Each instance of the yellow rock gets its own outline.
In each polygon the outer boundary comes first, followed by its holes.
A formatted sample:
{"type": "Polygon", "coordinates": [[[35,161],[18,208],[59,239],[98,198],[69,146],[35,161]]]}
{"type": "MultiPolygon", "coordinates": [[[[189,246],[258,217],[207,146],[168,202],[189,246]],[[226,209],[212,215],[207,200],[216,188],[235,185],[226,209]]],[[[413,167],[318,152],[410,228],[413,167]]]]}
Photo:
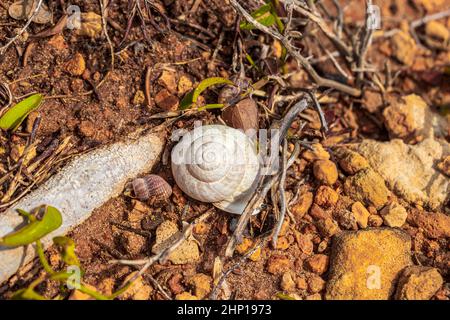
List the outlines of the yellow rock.
{"type": "Polygon", "coordinates": [[[312,205],[313,201],[313,193],[311,192],[306,192],[300,196],[298,202],[293,206],[291,210],[296,219],[301,219],[309,210],[312,205]]]}
{"type": "Polygon", "coordinates": [[[181,95],[186,93],[192,89],[193,88],[193,84],[192,82],[187,76],[183,75],[182,75],[179,80],[178,85],[178,94],[181,95]]]}
{"type": "Polygon", "coordinates": [[[406,267],[400,278],[396,294],[396,300],[430,300],[436,292],[443,286],[443,279],[437,269],[430,267],[416,266],[406,267]]]}
{"type": "Polygon", "coordinates": [[[342,149],[344,150],[340,150],[339,155],[340,159],[339,160],[339,164],[342,169],[348,174],[351,175],[355,174],[361,170],[369,167],[369,163],[368,163],[367,159],[366,159],[358,153],[347,149],[342,149]]]}
{"type": "Polygon", "coordinates": [[[356,220],[356,221],[360,228],[366,228],[368,225],[369,218],[370,214],[369,212],[364,206],[361,202],[357,201],[358,202],[353,203],[351,209],[352,212],[356,220]]]}
{"type": "MultiPolygon", "coordinates": [[[[151,295],[153,291],[152,287],[147,284],[143,281],[142,277],[138,277],[129,288],[118,297],[118,299],[123,300],[149,300],[151,295]]],[[[133,278],[138,271],[135,271],[126,277],[123,283],[127,283],[129,280],[133,278]]]]}
{"type": "Polygon", "coordinates": [[[86,13],[81,13],[81,23],[78,28],[75,28],[75,32],[77,35],[91,37],[91,38],[95,38],[101,35],[102,31],[102,17],[94,12],[88,12],[86,13]]]}
{"type": "Polygon", "coordinates": [[[212,278],[206,274],[198,273],[193,276],[188,280],[188,284],[192,285],[193,286],[194,294],[198,299],[203,299],[206,295],[210,293],[211,289],[212,278]]]}
{"type": "Polygon", "coordinates": [[[307,150],[303,152],[302,157],[306,160],[310,161],[317,160],[329,160],[330,158],[330,154],[325,150],[321,144],[317,143],[312,145],[313,150],[307,150]]]}
{"type": "Polygon", "coordinates": [[[410,252],[411,248],[411,240],[408,234],[398,229],[384,228],[382,229],[369,229],[351,232],[342,232],[334,239],[331,253],[330,270],[325,297],[329,300],[360,300],[364,299],[371,300],[388,300],[395,290],[396,282],[401,271],[411,264],[410,252]]]}
{"type": "Polygon", "coordinates": [[[331,207],[335,205],[339,199],[339,195],[335,190],[330,187],[326,186],[320,186],[317,191],[315,198],[315,203],[323,207],[331,207]]]}
{"type": "Polygon", "coordinates": [[[382,209],[380,213],[382,217],[385,224],[386,225],[390,227],[400,227],[406,222],[407,214],[406,209],[401,205],[395,202],[387,205],[382,209]]]}
{"type": "Polygon", "coordinates": [[[449,39],[450,32],[449,31],[445,25],[437,21],[431,21],[426,24],[425,29],[426,35],[440,41],[441,42],[447,42],[449,39]]]}
{"type": "Polygon", "coordinates": [[[338,177],[338,172],[335,163],[329,160],[318,160],[314,162],[313,169],[314,176],[321,182],[325,184],[332,185],[337,181],[338,177]]]}
{"type": "Polygon", "coordinates": [[[86,65],[85,60],[82,54],[78,53],[76,53],[72,59],[67,62],[65,66],[65,70],[70,74],[74,76],[81,76],[84,72],[86,69],[86,65]]]}
{"type": "Polygon", "coordinates": [[[175,300],[199,300],[198,297],[195,296],[187,292],[184,292],[175,296],[175,300]]]}
{"type": "Polygon", "coordinates": [[[410,66],[413,64],[416,54],[417,50],[415,40],[407,33],[403,31],[399,31],[392,37],[391,44],[392,51],[395,58],[399,61],[408,66],[410,66]]]}
{"type": "MultiPolygon", "coordinates": [[[[78,290],[74,290],[71,294],[68,299],[71,300],[95,300],[94,298],[89,295],[82,292],[78,290]]],[[[94,287],[88,284],[84,284],[85,287],[93,291],[97,291],[98,290],[94,287]]]]}

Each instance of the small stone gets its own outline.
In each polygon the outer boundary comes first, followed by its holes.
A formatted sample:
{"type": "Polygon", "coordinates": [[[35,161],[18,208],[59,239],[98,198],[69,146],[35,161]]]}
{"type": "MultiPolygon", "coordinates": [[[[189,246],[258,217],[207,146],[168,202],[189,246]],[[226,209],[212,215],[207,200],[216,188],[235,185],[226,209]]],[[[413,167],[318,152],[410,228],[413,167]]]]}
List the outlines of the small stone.
{"type": "Polygon", "coordinates": [[[404,269],[400,277],[396,295],[396,300],[430,300],[442,286],[444,282],[442,277],[436,268],[420,266],[412,266],[404,269]]]}
{"type": "Polygon", "coordinates": [[[369,167],[369,164],[367,160],[362,156],[358,153],[350,150],[345,149],[347,150],[342,150],[339,155],[340,158],[339,163],[340,167],[349,175],[353,175],[360,171],[369,167]]]}
{"type": "Polygon", "coordinates": [[[383,178],[378,173],[371,169],[365,169],[352,176],[348,177],[344,184],[344,192],[353,199],[361,202],[367,205],[372,205],[378,209],[380,209],[387,203],[390,192],[386,187],[383,178]]]}
{"type": "Polygon", "coordinates": [[[249,259],[254,262],[259,261],[261,257],[262,251],[261,247],[257,248],[254,252],[254,253],[249,256],[249,259]]]}
{"type": "Polygon", "coordinates": [[[341,231],[337,223],[331,218],[326,218],[328,219],[318,221],[317,226],[322,235],[326,237],[331,237],[341,231]]]}
{"type": "MultiPolygon", "coordinates": [[[[193,240],[187,239],[177,248],[170,254],[169,259],[172,263],[177,264],[183,264],[195,262],[200,259],[200,254],[199,249],[197,243],[193,240]]],[[[179,234],[178,226],[174,222],[167,220],[160,224],[156,230],[156,238],[155,243],[152,249],[152,253],[158,253],[166,244],[171,242],[173,238],[179,234]]]]}
{"type": "Polygon", "coordinates": [[[330,187],[326,186],[320,186],[317,191],[315,198],[315,203],[323,207],[331,207],[335,206],[339,198],[338,194],[335,190],[330,187]]]}
{"type": "Polygon", "coordinates": [[[198,297],[197,297],[193,295],[188,292],[184,292],[175,296],[175,300],[199,300],[198,297]]]}
{"type": "Polygon", "coordinates": [[[373,215],[370,215],[368,221],[368,225],[372,227],[378,227],[382,226],[383,222],[383,218],[380,216],[375,214],[371,214],[373,215]]]}
{"type": "Polygon", "coordinates": [[[63,36],[59,34],[57,35],[55,35],[49,39],[48,44],[52,47],[58,51],[61,51],[67,49],[68,47],[63,36]]]}
{"type": "Polygon", "coordinates": [[[313,197],[314,197],[312,192],[307,192],[301,195],[300,196],[298,202],[292,207],[291,211],[296,219],[298,220],[302,219],[304,215],[308,212],[313,202],[313,197]]]}
{"type": "Polygon", "coordinates": [[[300,249],[303,253],[307,255],[311,255],[313,252],[314,247],[311,238],[312,237],[308,234],[301,234],[300,232],[296,232],[295,235],[297,243],[300,249]]]}
{"type": "Polygon", "coordinates": [[[236,246],[236,250],[239,254],[244,255],[250,250],[253,245],[253,241],[252,240],[248,238],[244,238],[241,243],[236,246]]]}
{"type": "Polygon", "coordinates": [[[150,211],[150,209],[142,202],[135,199],[132,200],[132,205],[133,209],[127,214],[127,221],[131,223],[132,225],[137,226],[145,216],[149,215],[150,211]]]}
{"type": "Polygon", "coordinates": [[[411,210],[407,220],[412,224],[422,229],[427,237],[434,239],[446,238],[450,238],[450,216],[446,214],[437,212],[425,212],[417,210],[411,210]]]}
{"type": "Polygon", "coordinates": [[[364,206],[361,202],[356,202],[352,204],[351,210],[356,220],[356,221],[360,228],[366,228],[368,225],[369,218],[370,214],[369,212],[364,206]]]}
{"type": "Polygon", "coordinates": [[[192,286],[193,286],[193,291],[195,296],[199,299],[203,299],[206,295],[210,293],[211,289],[212,278],[206,274],[198,273],[193,276],[188,280],[188,284],[192,286]]]}
{"type": "Polygon", "coordinates": [[[316,220],[323,220],[329,218],[331,218],[331,214],[327,211],[326,211],[316,204],[313,204],[313,205],[310,211],[310,216],[316,220]]]}
{"type": "Polygon", "coordinates": [[[384,228],[380,229],[367,229],[356,231],[342,232],[333,239],[331,252],[330,269],[325,298],[329,300],[388,300],[393,293],[396,285],[396,280],[403,269],[411,264],[411,240],[408,234],[398,229],[384,228]]]}
{"type": "Polygon", "coordinates": [[[282,276],[280,285],[282,289],[283,290],[287,292],[291,292],[295,291],[296,283],[295,283],[293,278],[291,272],[285,272],[282,276]]]}
{"type": "Polygon", "coordinates": [[[193,231],[194,233],[199,235],[203,235],[207,233],[209,229],[208,224],[202,221],[202,222],[197,223],[194,227],[193,231]]]}
{"type": "Polygon", "coordinates": [[[175,111],[178,109],[179,103],[179,99],[175,96],[170,93],[167,89],[163,89],[157,93],[155,97],[155,101],[158,107],[165,111],[175,111]]]}
{"type": "Polygon", "coordinates": [[[425,129],[426,113],[429,112],[427,104],[421,97],[414,94],[405,96],[400,99],[396,99],[391,102],[390,106],[384,109],[383,114],[385,124],[391,138],[399,138],[407,142],[411,141],[426,134],[424,131],[425,129]]]}
{"type": "Polygon", "coordinates": [[[443,173],[449,177],[450,177],[450,156],[448,156],[444,158],[444,160],[438,163],[437,168],[443,173]]]}
{"type": "Polygon", "coordinates": [[[277,240],[277,244],[276,249],[279,250],[287,250],[289,247],[291,243],[287,237],[279,237],[277,240]]]}
{"type": "Polygon", "coordinates": [[[310,295],[305,298],[307,300],[322,300],[322,296],[318,293],[315,294],[311,295],[310,295]]]}
{"type": "Polygon", "coordinates": [[[136,256],[143,252],[147,247],[147,243],[146,238],[140,235],[133,232],[123,232],[120,239],[121,244],[127,253],[133,256],[136,256]]]}
{"type": "Polygon", "coordinates": [[[339,223],[339,224],[343,229],[348,230],[356,230],[358,229],[358,225],[356,219],[354,215],[351,211],[344,209],[340,210],[335,213],[335,218],[339,223]]]}
{"type": "Polygon", "coordinates": [[[70,74],[73,76],[80,76],[83,74],[86,69],[86,63],[84,58],[82,54],[78,53],[76,53],[71,60],[68,61],[65,66],[65,70],[70,74]]]}
{"type": "Polygon", "coordinates": [[[417,49],[415,40],[407,33],[403,31],[399,31],[392,37],[391,46],[392,52],[394,57],[399,61],[404,64],[408,66],[412,65],[416,56],[417,49]]]}
{"type": "Polygon", "coordinates": [[[319,276],[315,274],[312,274],[308,276],[307,280],[308,288],[308,292],[312,294],[322,292],[320,291],[324,290],[326,282],[319,276]]]}
{"type": "Polygon", "coordinates": [[[448,42],[450,36],[450,32],[446,26],[438,21],[433,20],[427,23],[426,22],[425,31],[426,35],[442,43],[447,43],[447,40],[448,42]]]}
{"type": "Polygon", "coordinates": [[[337,181],[338,177],[338,172],[335,163],[329,160],[318,160],[314,162],[313,169],[314,176],[321,182],[325,184],[332,185],[337,181]]]}
{"type": "MultiPolygon", "coordinates": [[[[145,283],[144,282],[141,276],[139,276],[127,290],[117,297],[121,300],[149,300],[151,295],[153,291],[152,287],[145,283]]],[[[126,283],[134,277],[138,271],[135,271],[126,277],[123,283],[124,284],[126,283]]]]}
{"type": "Polygon", "coordinates": [[[193,85],[192,81],[187,77],[188,76],[182,75],[179,80],[178,85],[178,93],[180,96],[186,93],[192,89],[193,87],[193,85]]]}
{"type": "Polygon", "coordinates": [[[82,12],[80,18],[80,22],[82,23],[75,27],[75,34],[88,37],[95,38],[99,37],[102,33],[102,17],[94,12],[88,12],[86,13],[82,12]]]}
{"type": "Polygon", "coordinates": [[[141,90],[137,90],[133,98],[133,105],[137,106],[145,104],[144,103],[146,98],[144,92],[141,90]]]}
{"type": "Polygon", "coordinates": [[[167,70],[163,70],[160,77],[159,76],[158,82],[163,86],[171,93],[173,94],[177,92],[177,87],[176,76],[174,72],[167,70]]]}
{"type": "Polygon", "coordinates": [[[300,290],[305,290],[309,287],[308,286],[306,279],[303,277],[298,277],[296,283],[296,287],[300,290]]]}
{"type": "Polygon", "coordinates": [[[323,254],[317,254],[310,257],[305,260],[305,264],[306,268],[312,272],[319,274],[322,274],[326,272],[328,268],[329,260],[328,256],[327,256],[323,254]]]}
{"type": "Polygon", "coordinates": [[[406,221],[408,215],[406,209],[401,205],[395,202],[387,205],[382,209],[380,213],[382,217],[385,224],[386,225],[390,227],[401,227],[406,221]]]}
{"type": "MultiPolygon", "coordinates": [[[[78,290],[74,290],[70,295],[68,299],[69,300],[78,300],[82,301],[87,300],[95,300],[94,298],[89,295],[78,290]]],[[[97,289],[94,287],[90,285],[86,284],[84,284],[85,287],[93,291],[97,292],[97,289]]]]}
{"type": "Polygon", "coordinates": [[[185,289],[182,284],[183,277],[182,274],[178,273],[176,273],[169,279],[167,283],[169,287],[173,294],[175,294],[175,295],[183,293],[185,290],[185,289]]]}
{"type": "Polygon", "coordinates": [[[383,178],[391,189],[400,197],[404,199],[413,205],[419,204],[423,206],[428,206],[433,209],[436,209],[443,204],[448,195],[448,189],[450,186],[450,179],[435,169],[436,164],[448,152],[448,147],[436,140],[430,138],[414,145],[407,145],[402,140],[396,139],[386,142],[380,142],[372,140],[364,140],[358,147],[358,151],[367,158],[372,168],[378,172],[383,178]]]}
{"type": "Polygon", "coordinates": [[[96,136],[97,131],[95,126],[94,123],[88,120],[84,120],[79,124],[78,128],[82,136],[88,138],[92,138],[96,136]]]}
{"type": "Polygon", "coordinates": [[[312,150],[307,150],[303,152],[302,157],[306,160],[310,161],[317,160],[329,160],[330,158],[330,154],[325,150],[321,144],[317,143],[310,146],[314,149],[312,150]]]}
{"type": "Polygon", "coordinates": [[[291,263],[288,257],[281,255],[272,255],[268,260],[266,267],[268,272],[275,275],[279,275],[283,273],[288,271],[291,267],[291,263]]]}

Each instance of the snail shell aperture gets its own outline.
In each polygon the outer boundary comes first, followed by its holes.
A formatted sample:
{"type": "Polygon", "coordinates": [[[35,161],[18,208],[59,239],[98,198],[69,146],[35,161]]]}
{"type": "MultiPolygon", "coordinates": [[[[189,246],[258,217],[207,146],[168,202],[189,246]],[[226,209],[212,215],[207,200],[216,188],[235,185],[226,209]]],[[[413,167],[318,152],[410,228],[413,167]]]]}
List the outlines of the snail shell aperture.
{"type": "Polygon", "coordinates": [[[228,212],[241,214],[255,189],[259,172],[259,163],[255,146],[251,139],[242,132],[233,128],[221,125],[200,126],[185,135],[172,151],[172,170],[175,181],[182,191],[194,199],[204,202],[211,202],[217,207],[228,212]]]}
{"type": "Polygon", "coordinates": [[[159,200],[163,200],[168,198],[172,193],[172,189],[170,185],[161,177],[157,175],[151,174],[145,176],[141,178],[137,178],[132,181],[132,185],[133,189],[135,195],[139,200],[144,201],[148,200],[152,198],[159,200]]]}

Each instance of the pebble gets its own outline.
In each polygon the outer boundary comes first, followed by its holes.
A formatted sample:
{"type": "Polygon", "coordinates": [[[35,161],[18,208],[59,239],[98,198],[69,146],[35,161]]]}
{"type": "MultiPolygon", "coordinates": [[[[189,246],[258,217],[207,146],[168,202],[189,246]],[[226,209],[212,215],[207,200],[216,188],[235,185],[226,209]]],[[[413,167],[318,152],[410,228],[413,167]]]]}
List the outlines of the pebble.
{"type": "Polygon", "coordinates": [[[328,219],[320,220],[317,222],[317,226],[321,234],[326,237],[331,237],[336,234],[337,234],[341,231],[337,223],[331,218],[326,218],[328,219]]]}
{"type": "Polygon", "coordinates": [[[280,285],[282,290],[286,291],[287,292],[291,292],[295,291],[296,284],[291,273],[292,272],[284,272],[282,276],[280,285]]]}
{"type": "Polygon", "coordinates": [[[331,207],[335,206],[339,198],[339,195],[335,190],[328,186],[320,186],[317,191],[316,194],[315,199],[315,203],[323,207],[331,207]]]}
{"type": "Polygon", "coordinates": [[[192,294],[188,292],[184,292],[175,296],[175,300],[199,300],[199,298],[192,294]]]}
{"type": "Polygon", "coordinates": [[[388,300],[394,292],[399,274],[403,269],[411,264],[410,252],[411,248],[411,240],[408,234],[399,229],[384,228],[380,229],[367,229],[356,231],[341,232],[333,240],[331,251],[330,270],[327,285],[325,298],[329,300],[388,300]]]}
{"type": "Polygon", "coordinates": [[[317,254],[310,257],[305,260],[305,266],[308,270],[317,274],[321,274],[325,273],[328,269],[329,262],[329,258],[327,255],[321,254],[317,254]]]}
{"type": "Polygon", "coordinates": [[[314,162],[313,169],[314,176],[321,182],[325,184],[332,185],[337,181],[338,177],[338,172],[335,163],[329,160],[318,160],[314,162]]]}
{"type": "Polygon", "coordinates": [[[307,279],[308,291],[308,292],[312,294],[322,292],[320,291],[324,290],[326,283],[321,277],[315,274],[310,274],[307,279]]]}
{"type": "Polygon", "coordinates": [[[147,242],[146,238],[140,235],[133,232],[128,232],[126,231],[121,234],[120,241],[121,245],[122,245],[126,252],[132,256],[136,256],[143,252],[144,252],[147,247],[147,242]]]}
{"type": "Polygon", "coordinates": [[[94,12],[90,12],[84,13],[85,12],[81,13],[81,24],[79,28],[75,28],[75,34],[82,36],[84,36],[94,38],[99,37],[102,33],[102,17],[94,12]]]}
{"type": "Polygon", "coordinates": [[[300,196],[298,202],[292,207],[291,211],[297,220],[301,220],[311,207],[313,202],[313,198],[314,196],[312,192],[307,192],[301,195],[300,196]]]}
{"type": "Polygon", "coordinates": [[[191,80],[187,76],[183,75],[182,75],[179,80],[178,85],[178,94],[181,95],[185,94],[193,88],[193,84],[191,80]]]}
{"type": "Polygon", "coordinates": [[[307,255],[311,255],[313,252],[314,247],[311,238],[312,237],[308,234],[303,234],[299,232],[296,232],[295,235],[296,240],[299,247],[302,252],[307,255]]]}
{"type": "Polygon", "coordinates": [[[367,210],[361,202],[357,201],[352,204],[351,210],[355,218],[357,223],[360,228],[366,228],[368,225],[368,223],[370,215],[369,211],[367,210]]]}
{"type": "Polygon", "coordinates": [[[383,110],[384,122],[391,138],[399,138],[406,142],[415,141],[415,139],[421,138],[424,134],[426,117],[426,113],[429,112],[427,104],[420,96],[413,94],[392,100],[391,105],[383,110]]]}
{"type": "Polygon", "coordinates": [[[347,149],[342,149],[338,152],[339,160],[339,164],[343,171],[349,175],[353,175],[360,171],[369,167],[369,164],[366,158],[365,158],[358,153],[347,149]]]}
{"type": "MultiPolygon", "coordinates": [[[[448,195],[448,188],[450,188],[450,179],[435,168],[437,163],[442,159],[448,148],[437,140],[430,138],[414,145],[405,144],[402,140],[396,139],[386,142],[380,142],[372,140],[364,140],[358,147],[358,151],[367,158],[372,168],[381,175],[393,192],[413,205],[417,205],[428,206],[433,209],[436,209],[444,203],[448,195]]],[[[379,206],[375,206],[380,210],[379,206]]]]}
{"type": "Polygon", "coordinates": [[[283,273],[288,271],[292,266],[291,262],[288,257],[287,257],[283,255],[272,255],[268,260],[266,265],[267,271],[271,274],[277,275],[281,275],[283,273]]]}
{"type": "Polygon", "coordinates": [[[176,74],[172,71],[167,70],[163,70],[160,77],[159,76],[158,82],[163,86],[172,94],[176,93],[177,89],[176,74]]]}
{"type": "Polygon", "coordinates": [[[450,36],[450,32],[447,27],[443,24],[437,21],[432,20],[434,21],[429,21],[425,26],[425,32],[427,36],[435,39],[442,43],[447,43],[447,40],[448,42],[450,36]]]}
{"type": "MultiPolygon", "coordinates": [[[[200,254],[198,246],[196,241],[187,239],[177,248],[170,254],[169,259],[172,263],[177,264],[183,264],[197,262],[200,258],[200,254]]],[[[156,238],[155,243],[152,249],[152,253],[156,253],[164,247],[167,241],[168,241],[179,232],[178,227],[175,223],[169,220],[166,220],[160,224],[156,230],[156,238]]]]}
{"type": "Polygon", "coordinates": [[[155,101],[158,107],[163,110],[166,111],[175,111],[178,109],[179,103],[179,99],[168,91],[167,89],[163,89],[157,93],[155,97],[155,101]]]}
{"type": "Polygon", "coordinates": [[[72,59],[67,62],[65,66],[65,70],[70,74],[73,76],[81,76],[84,72],[86,69],[86,63],[84,58],[82,54],[78,53],[76,53],[72,58],[72,59]]]}
{"type": "Polygon", "coordinates": [[[296,281],[296,287],[300,290],[305,290],[309,287],[308,286],[307,282],[305,278],[301,276],[302,277],[298,277],[296,281]]]}
{"type": "Polygon", "coordinates": [[[450,238],[450,216],[443,213],[435,212],[426,212],[419,210],[414,209],[410,211],[408,219],[412,224],[422,229],[427,237],[434,239],[446,238],[450,238]]]}
{"type": "Polygon", "coordinates": [[[207,275],[202,273],[198,273],[188,279],[187,283],[193,287],[194,296],[195,295],[198,299],[202,299],[205,297],[210,293],[211,289],[212,278],[211,277],[207,275]]]}
{"type": "Polygon", "coordinates": [[[383,219],[385,225],[389,226],[390,227],[399,227],[403,226],[406,221],[408,215],[406,209],[401,205],[395,202],[394,202],[387,205],[382,209],[380,213],[383,219]]]}
{"type": "MultiPolygon", "coordinates": [[[[118,299],[123,300],[149,300],[153,291],[153,288],[144,282],[140,275],[133,283],[129,288],[118,297],[118,299]]],[[[133,278],[138,271],[135,271],[126,277],[122,284],[126,283],[132,278],[133,278]]]]}
{"type": "Polygon", "coordinates": [[[391,47],[393,56],[399,61],[407,66],[411,66],[415,60],[417,48],[415,40],[408,33],[403,31],[399,31],[392,37],[391,42],[391,47]]]}
{"type": "Polygon", "coordinates": [[[314,149],[312,150],[307,150],[303,152],[302,157],[306,160],[310,161],[319,160],[329,160],[330,158],[330,154],[325,150],[321,144],[317,143],[310,146],[314,149]]]}
{"type": "Polygon", "coordinates": [[[420,266],[412,266],[404,269],[400,277],[398,286],[395,298],[398,300],[430,300],[442,286],[444,282],[442,277],[436,268],[420,266]]]}
{"type": "Polygon", "coordinates": [[[347,178],[344,184],[344,190],[346,194],[356,201],[361,202],[366,205],[372,205],[378,209],[380,209],[387,203],[390,192],[387,188],[383,179],[378,173],[371,169],[365,169],[352,176],[347,178]]]}

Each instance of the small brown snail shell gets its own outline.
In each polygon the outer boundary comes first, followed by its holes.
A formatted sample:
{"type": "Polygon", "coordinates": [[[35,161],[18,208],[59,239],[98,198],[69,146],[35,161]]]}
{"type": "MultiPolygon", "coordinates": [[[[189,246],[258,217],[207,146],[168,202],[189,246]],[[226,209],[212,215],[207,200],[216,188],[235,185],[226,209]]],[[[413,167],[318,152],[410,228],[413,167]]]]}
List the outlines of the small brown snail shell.
{"type": "Polygon", "coordinates": [[[170,185],[161,177],[157,175],[151,174],[145,176],[141,178],[137,178],[132,181],[132,185],[133,189],[135,195],[139,200],[144,201],[151,199],[162,200],[169,198],[172,193],[172,189],[170,185]]]}
{"type": "Polygon", "coordinates": [[[234,81],[234,85],[227,85],[223,87],[218,96],[218,103],[219,103],[227,105],[237,102],[233,100],[239,99],[238,98],[239,94],[248,89],[250,85],[250,79],[249,79],[245,77],[231,77],[230,80],[234,81]]]}

